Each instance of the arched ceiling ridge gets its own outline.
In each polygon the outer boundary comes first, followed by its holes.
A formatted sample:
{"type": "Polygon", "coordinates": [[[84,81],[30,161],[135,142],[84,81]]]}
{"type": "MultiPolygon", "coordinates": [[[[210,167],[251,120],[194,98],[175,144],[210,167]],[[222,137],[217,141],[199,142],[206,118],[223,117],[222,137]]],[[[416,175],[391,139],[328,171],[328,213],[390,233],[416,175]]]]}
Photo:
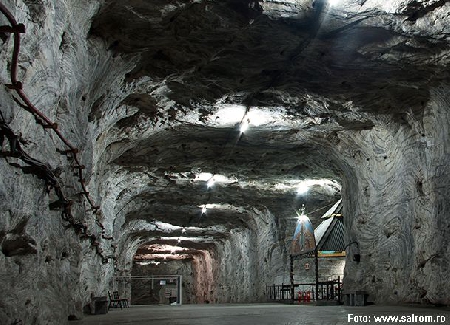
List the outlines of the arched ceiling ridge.
{"type": "Polygon", "coordinates": [[[106,120],[98,138],[100,179],[109,185],[104,189],[117,232],[137,220],[141,222],[165,222],[181,227],[193,220],[200,222],[204,207],[208,210],[205,225],[220,224],[235,229],[241,219],[243,228],[248,227],[251,215],[231,209],[225,213],[208,209],[207,205],[220,204],[235,207],[265,207],[276,216],[286,216],[303,203],[319,207],[341,196],[341,185],[358,188],[354,177],[362,175],[369,159],[383,164],[383,141],[401,141],[394,129],[411,127],[419,131],[424,109],[430,99],[430,88],[448,78],[448,44],[447,3],[437,2],[358,0],[343,0],[333,5],[326,1],[211,1],[181,2],[169,5],[161,1],[149,3],[131,0],[127,2],[107,1],[93,20],[90,37],[103,39],[108,45],[107,51],[118,57],[134,57],[133,66],[121,76],[122,96],[103,108],[106,120]],[[305,180],[323,181],[329,185],[311,186],[308,196],[296,197],[295,187],[305,180]],[[117,176],[121,181],[111,182],[117,176]]]}

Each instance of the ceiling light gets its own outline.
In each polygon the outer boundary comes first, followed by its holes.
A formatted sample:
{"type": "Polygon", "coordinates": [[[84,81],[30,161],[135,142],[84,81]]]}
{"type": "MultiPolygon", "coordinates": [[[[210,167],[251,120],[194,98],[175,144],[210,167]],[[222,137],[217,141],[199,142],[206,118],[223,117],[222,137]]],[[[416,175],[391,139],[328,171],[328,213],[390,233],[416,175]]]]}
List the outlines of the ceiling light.
{"type": "Polygon", "coordinates": [[[337,181],[328,179],[306,179],[304,180],[291,180],[285,181],[281,183],[275,184],[274,189],[282,191],[296,191],[298,195],[302,195],[309,191],[313,187],[318,190],[326,192],[332,194],[341,191],[341,185],[337,181]]]}
{"type": "Polygon", "coordinates": [[[250,122],[250,121],[247,117],[242,123],[240,128],[240,132],[242,133],[246,132],[249,126],[250,122]]]}
{"type": "Polygon", "coordinates": [[[214,176],[210,173],[207,173],[203,172],[201,173],[196,175],[195,181],[196,180],[203,181],[207,181],[213,177],[214,176]]]}
{"type": "Polygon", "coordinates": [[[208,188],[214,186],[216,182],[217,183],[221,183],[226,184],[236,183],[238,180],[234,177],[228,178],[227,176],[218,174],[204,173],[200,173],[196,175],[195,180],[196,181],[205,181],[208,188]]]}
{"type": "Polygon", "coordinates": [[[238,123],[240,120],[240,116],[244,115],[246,111],[246,107],[242,105],[232,104],[220,104],[222,105],[218,105],[218,110],[216,113],[214,118],[215,120],[214,122],[219,124],[220,125],[230,125],[238,123]]]}
{"type": "Polygon", "coordinates": [[[240,117],[244,116],[246,120],[250,120],[244,127],[243,131],[241,125],[241,132],[245,132],[250,123],[253,126],[258,126],[271,123],[279,123],[280,117],[281,112],[273,110],[261,109],[257,107],[247,107],[242,105],[234,104],[219,104],[215,106],[218,108],[217,113],[210,117],[210,121],[213,125],[226,126],[230,126],[243,121],[240,117]]]}
{"type": "Polygon", "coordinates": [[[297,192],[296,190],[297,195],[302,195],[306,194],[309,190],[309,185],[304,183],[300,184],[297,188],[297,192]]]}
{"type": "Polygon", "coordinates": [[[135,262],[139,265],[144,266],[150,265],[154,265],[156,266],[160,264],[160,262],[152,260],[149,261],[147,260],[143,261],[141,261],[135,262]]]}
{"type": "Polygon", "coordinates": [[[181,231],[182,233],[186,233],[186,228],[183,227],[181,231]]]}
{"type": "Polygon", "coordinates": [[[254,108],[248,112],[247,115],[249,121],[249,125],[251,120],[251,125],[256,126],[260,126],[266,124],[272,123],[276,121],[276,118],[273,112],[255,109],[254,108]]]}
{"type": "MultiPolygon", "coordinates": [[[[211,238],[205,237],[191,237],[182,236],[178,237],[163,237],[157,238],[164,241],[172,241],[178,238],[180,241],[199,242],[205,242],[209,240],[211,238]]],[[[179,251],[183,251],[186,249],[185,248],[177,246],[169,245],[158,245],[161,247],[158,249],[152,249],[152,251],[157,252],[171,250],[175,249],[175,250],[179,251]]]]}
{"type": "Polygon", "coordinates": [[[211,177],[207,182],[207,188],[209,188],[213,186],[214,186],[215,182],[215,181],[214,177],[211,177]]]}

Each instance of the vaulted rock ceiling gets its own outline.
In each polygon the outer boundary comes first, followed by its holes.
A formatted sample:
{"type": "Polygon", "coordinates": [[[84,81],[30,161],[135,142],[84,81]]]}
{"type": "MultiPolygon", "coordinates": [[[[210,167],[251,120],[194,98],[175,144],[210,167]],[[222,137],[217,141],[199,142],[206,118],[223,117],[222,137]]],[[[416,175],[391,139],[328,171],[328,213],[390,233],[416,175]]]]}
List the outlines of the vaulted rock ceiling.
{"type": "MultiPolygon", "coordinates": [[[[56,209],[54,192],[43,194],[41,175],[23,173],[33,169],[9,155],[15,149],[2,138],[2,152],[8,159],[0,159],[0,237],[3,251],[0,262],[8,277],[2,290],[13,299],[4,303],[7,315],[0,315],[10,323],[18,317],[27,320],[67,319],[67,312],[79,314],[94,294],[104,296],[114,275],[130,275],[135,253],[137,259],[185,259],[192,262],[199,298],[218,302],[263,301],[266,286],[286,277],[295,213],[303,204],[316,227],[322,214],[342,196],[347,242],[359,243],[360,263],[347,259],[345,285],[350,290],[366,289],[374,300],[385,302],[428,302],[450,305],[446,275],[449,271],[449,182],[450,32],[450,1],[442,0],[264,0],[199,0],[185,1],[113,0],[91,1],[8,0],[3,2],[25,27],[18,59],[18,78],[33,104],[58,124],[45,129],[17,105],[14,89],[1,88],[2,131],[18,134],[25,151],[55,176],[72,207],[73,221],[56,209]],[[51,131],[57,129],[77,148],[82,189],[74,174],[73,148],[68,151],[51,131]],[[25,315],[15,316],[31,297],[40,296],[47,306],[33,302],[25,315]],[[307,195],[296,193],[304,180],[309,187],[307,195]],[[69,229],[75,225],[92,236],[69,229]],[[88,191],[92,202],[81,199],[88,191]],[[47,290],[34,290],[48,285],[47,290]]],[[[9,63],[14,41],[6,27],[0,31],[0,56],[9,63]]],[[[10,77],[11,64],[4,64],[0,72],[3,82],[10,77]]],[[[349,257],[357,248],[348,247],[349,257]]]]}
{"type": "MultiPolygon", "coordinates": [[[[110,146],[112,163],[120,167],[126,178],[145,180],[146,189],[132,190],[126,180],[116,199],[128,197],[124,223],[140,220],[169,223],[177,227],[225,225],[227,229],[246,226],[245,217],[236,217],[250,207],[265,206],[276,216],[288,217],[305,202],[310,211],[332,205],[340,194],[340,186],[336,182],[330,191],[312,191],[305,197],[296,197],[295,188],[299,181],[310,178],[342,181],[342,167],[333,149],[338,133],[368,131],[383,120],[407,125],[408,116],[421,116],[430,96],[429,89],[448,79],[448,27],[445,22],[449,7],[446,1],[411,2],[349,1],[203,1],[113,1],[107,0],[91,22],[90,37],[104,40],[108,50],[135,63],[133,69],[122,76],[133,88],[118,105],[126,108],[113,127],[115,140],[110,146]],[[200,179],[202,173],[225,176],[226,182],[207,189],[208,178],[200,179]],[[201,214],[201,207],[206,204],[223,206],[208,211],[207,216],[201,214]],[[242,133],[240,127],[247,122],[249,129],[242,133]]],[[[94,123],[108,116],[107,99],[99,97],[89,117],[94,123]]],[[[311,215],[315,219],[327,210],[321,210],[311,215]]]]}

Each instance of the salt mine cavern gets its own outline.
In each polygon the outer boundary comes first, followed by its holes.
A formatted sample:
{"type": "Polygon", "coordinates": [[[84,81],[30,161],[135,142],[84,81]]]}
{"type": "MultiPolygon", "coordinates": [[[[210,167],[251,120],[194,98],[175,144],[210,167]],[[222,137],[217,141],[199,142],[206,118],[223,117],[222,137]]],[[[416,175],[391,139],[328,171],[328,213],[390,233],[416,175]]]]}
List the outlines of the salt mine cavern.
{"type": "Polygon", "coordinates": [[[450,322],[450,234],[450,18],[450,1],[444,0],[121,0],[1,0],[0,167],[0,323],[5,325],[46,324],[133,324],[348,324],[356,313],[369,324],[373,314],[413,314],[450,322]]]}

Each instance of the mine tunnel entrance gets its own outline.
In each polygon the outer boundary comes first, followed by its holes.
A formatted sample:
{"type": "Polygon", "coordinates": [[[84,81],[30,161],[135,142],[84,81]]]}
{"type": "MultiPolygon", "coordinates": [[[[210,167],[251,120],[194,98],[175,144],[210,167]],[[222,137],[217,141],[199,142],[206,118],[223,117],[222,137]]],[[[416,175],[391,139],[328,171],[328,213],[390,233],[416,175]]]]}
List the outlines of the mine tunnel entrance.
{"type": "Polygon", "coordinates": [[[189,281],[191,273],[191,264],[189,260],[157,260],[135,261],[132,270],[132,274],[129,278],[129,285],[131,292],[131,305],[159,305],[182,304],[189,304],[192,299],[192,289],[189,281]],[[182,274],[186,274],[184,278],[182,274]]]}
{"type": "Polygon", "coordinates": [[[162,238],[139,247],[134,257],[130,280],[130,289],[131,303],[135,305],[168,304],[185,304],[208,303],[214,301],[212,288],[213,282],[211,249],[210,245],[203,243],[195,243],[184,237],[178,237],[172,239],[162,238]]]}
{"type": "MultiPolygon", "coordinates": [[[[125,278],[116,278],[115,280],[119,287],[121,286],[120,282],[123,281],[127,282],[131,288],[131,304],[134,305],[183,305],[183,275],[169,274],[167,275],[146,275],[140,276],[136,275],[125,278]]],[[[147,264],[143,262],[140,264],[144,266],[147,264]]]]}
{"type": "Polygon", "coordinates": [[[282,247],[273,254],[261,261],[254,256],[254,249],[265,248],[263,242],[254,239],[271,228],[264,224],[258,231],[248,230],[231,230],[230,234],[237,245],[226,254],[217,256],[216,243],[205,243],[205,239],[187,236],[194,228],[181,228],[179,234],[186,236],[157,237],[139,247],[134,255],[132,269],[127,284],[121,283],[127,279],[118,279],[117,286],[131,298],[131,304],[136,305],[165,304],[195,304],[223,302],[257,302],[278,301],[303,303],[317,300],[342,303],[341,287],[344,273],[346,243],[342,200],[340,199],[330,206],[314,219],[314,225],[309,221],[311,233],[305,237],[314,238],[314,254],[292,259],[289,266],[289,259],[283,259],[281,255],[286,244],[292,248],[299,239],[298,231],[300,219],[307,217],[304,209],[298,213],[294,223],[278,226],[286,230],[281,233],[287,237],[282,247]],[[251,247],[248,251],[239,251],[239,247],[251,247]],[[242,292],[241,297],[237,296],[235,292],[242,292]],[[285,263],[281,267],[273,263],[285,263]],[[267,266],[267,272],[260,271],[267,266]],[[261,263],[269,264],[263,268],[261,263]]]}
{"type": "Polygon", "coordinates": [[[312,300],[342,300],[339,294],[344,273],[346,243],[343,219],[343,205],[340,196],[340,184],[332,180],[307,180],[295,183],[296,193],[286,193],[284,201],[265,201],[266,205],[262,206],[240,207],[210,204],[198,207],[199,221],[183,225],[155,222],[156,231],[150,234],[135,252],[128,287],[124,289],[134,305],[162,304],[247,303],[275,301],[297,301],[300,292],[310,296],[312,300]],[[296,259],[289,263],[289,249],[294,241],[298,218],[295,211],[299,212],[304,201],[307,208],[306,212],[311,218],[311,236],[315,238],[317,245],[317,258],[296,259]],[[302,186],[305,182],[308,186],[307,196],[302,186]],[[236,220],[241,222],[241,228],[237,227],[236,220]],[[180,291],[175,287],[181,282],[180,291]],[[283,209],[279,209],[281,205],[289,205],[283,209]]]}

